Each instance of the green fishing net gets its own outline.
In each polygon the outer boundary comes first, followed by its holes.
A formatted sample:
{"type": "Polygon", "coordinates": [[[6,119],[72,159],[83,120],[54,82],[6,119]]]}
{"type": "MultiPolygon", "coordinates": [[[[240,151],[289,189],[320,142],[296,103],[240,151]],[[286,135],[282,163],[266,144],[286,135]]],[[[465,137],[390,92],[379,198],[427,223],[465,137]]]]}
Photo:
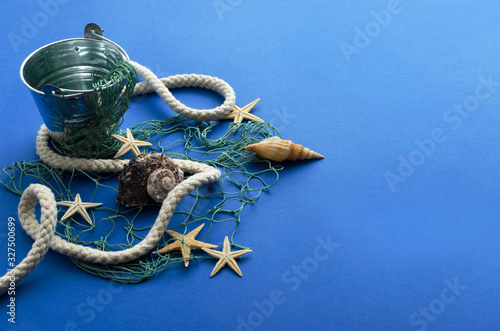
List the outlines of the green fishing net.
{"type": "Polygon", "coordinates": [[[92,96],[92,104],[84,121],[80,121],[77,125],[71,126],[64,132],[63,137],[59,143],[54,145],[60,154],[80,158],[106,158],[112,156],[119,148],[120,143],[109,135],[117,132],[122,122],[123,116],[130,106],[130,102],[132,97],[137,80],[136,72],[133,66],[130,62],[122,60],[117,63],[108,73],[103,76],[93,73],[92,78],[93,91],[92,96]]]}
{"type": "MultiPolygon", "coordinates": [[[[274,127],[266,123],[254,122],[229,124],[225,132],[225,122],[209,124],[197,122],[178,116],[160,120],[151,120],[130,127],[135,139],[151,141],[154,145],[148,150],[163,153],[173,158],[191,160],[211,165],[221,170],[222,176],[219,181],[201,186],[180,202],[169,224],[169,229],[186,234],[204,222],[204,230],[197,239],[220,245],[225,235],[229,236],[234,247],[247,248],[234,242],[237,227],[250,216],[242,213],[244,207],[257,201],[261,194],[277,182],[282,166],[244,151],[245,146],[279,134],[274,127]]],[[[103,206],[89,210],[94,225],[90,226],[78,215],[59,222],[55,233],[70,242],[95,248],[105,251],[116,251],[132,247],[145,237],[158,215],[160,204],[152,203],[138,207],[126,208],[116,202],[118,175],[90,173],[74,168],[54,169],[37,160],[29,162],[17,162],[4,168],[0,175],[0,182],[13,193],[20,195],[30,183],[40,183],[52,189],[57,201],[73,200],[78,192],[84,201],[102,202],[103,206]]],[[[120,282],[137,283],[151,276],[172,264],[184,261],[180,251],[163,254],[151,253],[175,241],[166,232],[153,251],[139,259],[122,265],[102,266],[71,259],[77,266],[89,273],[120,282]]],[[[190,259],[205,258],[202,251],[194,250],[190,259]]],[[[62,207],[60,214],[66,210],[62,207]]]]}

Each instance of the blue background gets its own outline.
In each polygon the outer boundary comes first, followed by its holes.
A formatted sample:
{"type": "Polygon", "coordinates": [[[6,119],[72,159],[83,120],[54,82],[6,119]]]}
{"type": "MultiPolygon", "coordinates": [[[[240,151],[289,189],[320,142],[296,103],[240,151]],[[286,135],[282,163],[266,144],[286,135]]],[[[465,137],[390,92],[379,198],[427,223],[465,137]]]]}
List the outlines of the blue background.
{"type": "MultiPolygon", "coordinates": [[[[213,0],[192,2],[176,1],[13,1],[3,4],[0,82],[2,112],[0,124],[2,167],[17,161],[35,159],[35,137],[42,120],[28,91],[17,75],[22,61],[34,50],[52,41],[82,36],[85,24],[95,21],[105,29],[104,35],[120,44],[134,60],[152,69],[160,77],[181,73],[197,73],[218,76],[234,87],[239,107],[261,97],[252,113],[278,126],[283,136],[323,154],[325,160],[286,164],[277,184],[243,212],[235,241],[254,250],[239,261],[244,277],[240,278],[227,268],[210,280],[214,260],[192,261],[188,269],[177,265],[138,285],[119,286],[81,271],[67,258],[51,250],[33,273],[18,285],[16,296],[16,328],[29,330],[119,328],[123,329],[272,330],[498,330],[500,326],[500,241],[498,124],[500,120],[500,3],[486,0],[278,1],[213,0]],[[25,24],[38,23],[37,31],[22,35],[25,24]],[[321,248],[320,241],[333,241],[329,252],[321,248]],[[22,43],[11,42],[13,35],[24,38],[22,43]],[[441,135],[432,143],[435,130],[441,135]],[[42,3],[57,3],[50,9],[42,3]]],[[[124,125],[175,115],[156,95],[145,102],[133,102],[124,125]]],[[[6,234],[8,217],[17,217],[18,196],[0,190],[0,268],[7,269],[6,234]]],[[[213,95],[190,89],[179,94],[188,105],[201,108],[215,107],[221,100],[213,95]]],[[[17,260],[25,256],[33,242],[17,224],[17,260]]],[[[0,298],[0,328],[11,325],[7,321],[7,295],[0,298]]]]}

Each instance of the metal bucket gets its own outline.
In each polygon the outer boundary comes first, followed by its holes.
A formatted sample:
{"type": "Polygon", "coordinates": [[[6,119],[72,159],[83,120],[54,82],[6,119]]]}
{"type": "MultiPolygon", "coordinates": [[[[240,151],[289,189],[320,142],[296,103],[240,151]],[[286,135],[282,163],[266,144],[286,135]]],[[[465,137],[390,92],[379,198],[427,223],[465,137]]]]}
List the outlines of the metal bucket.
{"type": "Polygon", "coordinates": [[[30,54],[21,65],[20,72],[21,79],[31,92],[42,118],[48,129],[54,132],[63,132],[68,129],[73,129],[86,120],[93,107],[94,102],[92,84],[92,75],[102,77],[112,69],[115,64],[121,60],[129,61],[129,57],[123,49],[115,43],[103,37],[102,30],[98,25],[91,23],[85,27],[84,38],[67,39],[55,42],[42,47],[30,54]]]}

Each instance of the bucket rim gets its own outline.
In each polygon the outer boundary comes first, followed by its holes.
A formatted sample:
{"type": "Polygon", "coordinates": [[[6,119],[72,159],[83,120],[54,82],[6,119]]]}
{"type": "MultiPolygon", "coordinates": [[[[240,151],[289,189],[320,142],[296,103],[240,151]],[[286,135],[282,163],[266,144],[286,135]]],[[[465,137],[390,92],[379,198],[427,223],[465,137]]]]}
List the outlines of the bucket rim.
{"type": "MultiPolygon", "coordinates": [[[[82,40],[96,42],[103,42],[115,47],[117,47],[120,52],[124,55],[126,61],[130,62],[130,58],[124,49],[118,45],[110,42],[104,39],[100,40],[89,38],[69,38],[50,43],[40,47],[28,55],[22,63],[19,72],[21,80],[26,87],[33,92],[40,95],[45,95],[43,91],[38,90],[34,88],[29,84],[27,82],[24,77],[23,72],[24,68],[26,64],[35,54],[44,49],[57,44],[72,41],[80,41],[82,40]]],[[[79,93],[83,94],[92,93],[94,90],[76,90],[66,89],[60,88],[59,90],[64,93],[64,92],[69,93],[79,93]]]]}

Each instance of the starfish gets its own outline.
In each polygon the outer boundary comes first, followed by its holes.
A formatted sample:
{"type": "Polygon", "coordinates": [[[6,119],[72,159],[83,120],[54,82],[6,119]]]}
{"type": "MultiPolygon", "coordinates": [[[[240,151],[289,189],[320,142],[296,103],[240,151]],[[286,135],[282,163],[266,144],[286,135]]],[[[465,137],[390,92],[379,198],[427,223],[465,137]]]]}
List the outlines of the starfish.
{"type": "Polygon", "coordinates": [[[178,240],[155,252],[155,254],[164,253],[170,252],[174,250],[181,250],[184,261],[186,268],[189,264],[190,253],[191,255],[191,249],[197,249],[206,247],[211,248],[217,247],[217,245],[208,244],[194,239],[199,233],[204,226],[204,223],[189,233],[185,235],[183,235],[175,231],[167,230],[166,231],[170,236],[178,240]]]}
{"type": "Polygon", "coordinates": [[[242,278],[242,273],[235,259],[243,255],[253,251],[248,249],[231,252],[229,241],[226,235],[224,242],[224,244],[222,252],[206,248],[202,248],[205,252],[214,257],[220,258],[209,277],[213,277],[216,274],[227,264],[242,278]]]}
{"type": "Polygon", "coordinates": [[[131,133],[130,129],[127,128],[126,133],[127,137],[126,138],[122,136],[116,134],[112,134],[111,136],[119,141],[123,144],[122,146],[114,157],[115,158],[119,157],[131,150],[135,155],[136,156],[140,154],[140,152],[138,148],[140,146],[151,146],[152,144],[148,142],[137,140],[135,140],[131,133]]]}
{"type": "Polygon", "coordinates": [[[102,205],[102,203],[83,203],[79,194],[77,194],[74,201],[66,201],[58,202],[57,205],[69,207],[68,209],[61,219],[61,221],[71,216],[77,211],[92,227],[93,224],[85,208],[97,207],[102,205]]]}
{"type": "Polygon", "coordinates": [[[255,121],[264,122],[263,120],[256,116],[252,114],[250,114],[250,112],[255,105],[260,99],[261,98],[259,98],[242,108],[238,107],[239,106],[234,105],[234,110],[230,114],[226,115],[225,119],[234,119],[234,123],[241,123],[243,119],[253,120],[255,121]]]}

